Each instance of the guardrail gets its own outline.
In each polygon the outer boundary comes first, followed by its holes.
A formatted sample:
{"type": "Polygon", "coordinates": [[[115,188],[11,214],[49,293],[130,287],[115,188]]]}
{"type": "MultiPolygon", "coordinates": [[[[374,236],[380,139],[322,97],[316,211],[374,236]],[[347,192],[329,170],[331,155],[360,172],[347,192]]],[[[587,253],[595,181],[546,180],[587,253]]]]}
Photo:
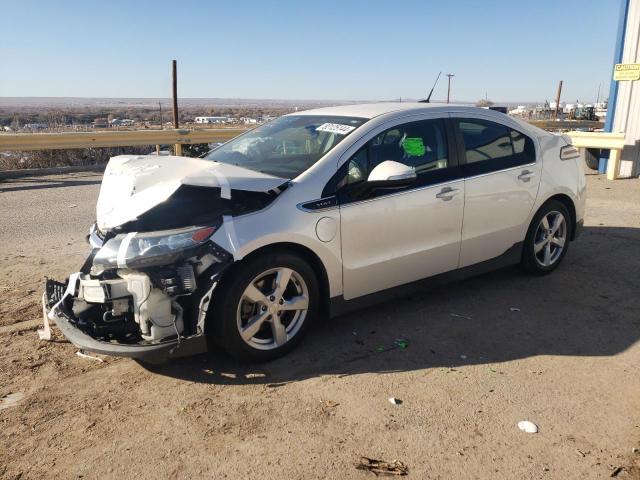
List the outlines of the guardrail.
{"type": "MultiPolygon", "coordinates": [[[[246,131],[246,129],[199,129],[195,130],[181,129],[170,129],[166,130],[144,130],[100,132],[35,133],[0,134],[0,151],[18,151],[83,148],[176,144],[176,154],[181,154],[181,145],[220,142],[226,141],[246,131]]],[[[588,148],[609,149],[611,153],[607,166],[607,179],[613,180],[619,177],[620,161],[620,155],[624,145],[624,134],[618,133],[569,131],[567,135],[571,138],[573,145],[579,148],[588,148]]]]}
{"type": "Polygon", "coordinates": [[[573,146],[580,148],[587,148],[606,149],[610,150],[610,156],[608,161],[606,174],[608,180],[614,180],[618,178],[620,173],[620,156],[625,144],[625,136],[621,133],[571,131],[566,134],[571,138],[573,146]]]}
{"type": "MultiPolygon", "coordinates": [[[[39,133],[0,134],[0,151],[18,151],[108,147],[175,144],[177,146],[184,144],[196,144],[218,142],[224,142],[246,131],[246,129],[199,129],[195,130],[179,129],[170,129],[166,130],[147,130],[125,131],[97,132],[39,133]]],[[[177,148],[175,153],[179,154],[181,149],[177,148]]]]}

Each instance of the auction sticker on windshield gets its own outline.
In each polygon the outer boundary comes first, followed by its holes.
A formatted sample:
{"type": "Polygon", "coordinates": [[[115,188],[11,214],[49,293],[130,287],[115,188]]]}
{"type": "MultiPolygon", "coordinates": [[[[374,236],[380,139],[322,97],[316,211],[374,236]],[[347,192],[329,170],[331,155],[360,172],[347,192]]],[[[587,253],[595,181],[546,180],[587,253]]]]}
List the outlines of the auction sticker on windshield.
{"type": "Polygon", "coordinates": [[[316,128],[316,131],[334,133],[342,135],[346,135],[355,129],[357,127],[347,125],[332,123],[325,123],[316,128]]]}

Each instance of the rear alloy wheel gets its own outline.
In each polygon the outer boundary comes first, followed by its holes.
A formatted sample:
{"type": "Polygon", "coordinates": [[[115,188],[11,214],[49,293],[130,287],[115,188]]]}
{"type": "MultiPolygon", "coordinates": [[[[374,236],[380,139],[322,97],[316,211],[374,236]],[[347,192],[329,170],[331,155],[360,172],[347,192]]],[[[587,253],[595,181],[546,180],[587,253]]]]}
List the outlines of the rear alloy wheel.
{"type": "Polygon", "coordinates": [[[560,202],[553,200],[546,203],[535,216],[530,226],[525,242],[522,261],[523,267],[531,273],[541,275],[551,272],[560,264],[569,246],[571,227],[569,214],[565,206],[560,202]]]}
{"type": "Polygon", "coordinates": [[[206,330],[210,346],[218,346],[239,360],[264,361],[279,357],[294,348],[317,315],[319,304],[319,288],[315,273],[306,261],[294,255],[282,251],[253,257],[242,261],[231,271],[226,273],[214,295],[212,312],[206,330]]]}
{"type": "Polygon", "coordinates": [[[555,211],[551,211],[542,218],[539,224],[534,239],[534,249],[535,257],[539,264],[544,267],[551,267],[561,256],[567,240],[567,225],[565,217],[561,212],[555,211]]]}

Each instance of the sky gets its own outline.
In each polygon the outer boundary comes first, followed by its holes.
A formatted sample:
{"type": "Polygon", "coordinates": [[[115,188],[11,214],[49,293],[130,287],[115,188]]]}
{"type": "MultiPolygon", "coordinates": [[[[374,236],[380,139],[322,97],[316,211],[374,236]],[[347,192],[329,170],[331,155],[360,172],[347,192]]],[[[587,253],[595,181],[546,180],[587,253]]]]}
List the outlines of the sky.
{"type": "Polygon", "coordinates": [[[430,1],[378,0],[266,1],[175,1],[153,0],[63,1],[0,0],[2,31],[0,43],[0,96],[141,97],[169,97],[171,93],[170,62],[178,60],[179,97],[349,100],[424,99],[439,71],[443,73],[432,97],[436,100],[446,98],[447,73],[452,73],[452,101],[475,101],[486,96],[492,101],[505,102],[554,100],[559,79],[564,81],[563,100],[595,101],[600,83],[603,97],[607,97],[621,0],[464,0],[430,1]]]}

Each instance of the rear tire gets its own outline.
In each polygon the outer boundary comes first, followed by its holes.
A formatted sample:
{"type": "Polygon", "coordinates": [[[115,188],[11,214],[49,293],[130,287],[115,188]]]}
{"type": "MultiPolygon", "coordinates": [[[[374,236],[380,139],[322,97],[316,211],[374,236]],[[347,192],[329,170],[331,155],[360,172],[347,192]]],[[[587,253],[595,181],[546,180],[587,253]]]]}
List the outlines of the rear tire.
{"type": "Polygon", "coordinates": [[[285,252],[274,252],[247,258],[240,262],[224,275],[219,286],[215,291],[205,330],[210,348],[219,347],[235,358],[245,361],[268,361],[286,354],[296,346],[319,313],[319,284],[315,273],[306,261],[298,256],[285,252]]]}
{"type": "Polygon", "coordinates": [[[585,162],[588,168],[592,170],[599,170],[600,149],[585,149],[585,162]]]}
{"type": "Polygon", "coordinates": [[[525,271],[534,275],[545,275],[550,273],[559,266],[568,250],[573,228],[569,211],[563,203],[557,200],[550,200],[541,207],[534,217],[529,227],[524,243],[521,264],[525,271]]]}

